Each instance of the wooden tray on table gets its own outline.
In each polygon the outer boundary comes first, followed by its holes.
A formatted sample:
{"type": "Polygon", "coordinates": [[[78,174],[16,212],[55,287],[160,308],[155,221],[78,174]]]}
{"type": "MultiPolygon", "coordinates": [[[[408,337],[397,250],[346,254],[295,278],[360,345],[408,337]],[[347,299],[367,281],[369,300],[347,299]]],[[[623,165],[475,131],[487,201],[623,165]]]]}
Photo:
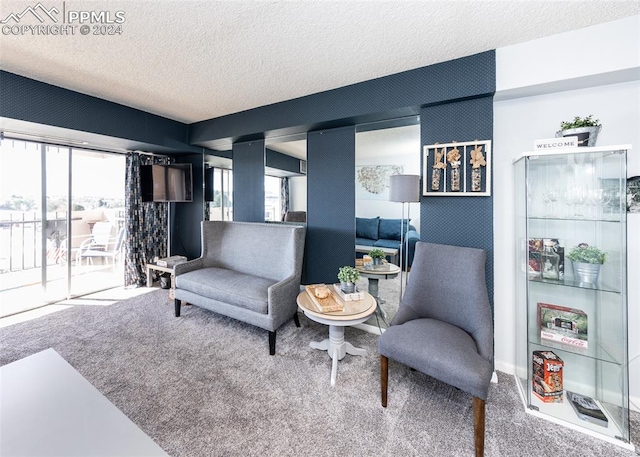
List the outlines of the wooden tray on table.
{"type": "MultiPolygon", "coordinates": [[[[364,292],[364,299],[351,301],[343,301],[333,289],[332,285],[317,284],[305,286],[306,293],[313,304],[311,307],[316,309],[318,313],[325,314],[332,316],[349,316],[363,313],[376,304],[376,300],[370,295],[364,292]],[[329,290],[329,297],[320,299],[314,295],[315,287],[324,286],[329,290]]],[[[311,312],[315,309],[309,309],[311,312]]]]}
{"type": "Polygon", "coordinates": [[[331,289],[331,287],[324,284],[317,284],[313,285],[308,285],[304,288],[319,312],[326,313],[338,311],[342,311],[344,308],[344,302],[338,299],[331,289]],[[329,291],[329,295],[325,298],[320,298],[315,295],[315,290],[320,287],[324,287],[329,291]]]}

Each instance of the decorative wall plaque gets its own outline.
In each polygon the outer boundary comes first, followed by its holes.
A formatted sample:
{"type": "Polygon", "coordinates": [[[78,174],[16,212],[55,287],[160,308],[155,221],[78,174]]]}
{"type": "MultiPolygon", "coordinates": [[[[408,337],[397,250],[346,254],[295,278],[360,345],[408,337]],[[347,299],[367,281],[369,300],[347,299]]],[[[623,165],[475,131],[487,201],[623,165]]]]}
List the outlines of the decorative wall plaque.
{"type": "Polygon", "coordinates": [[[456,142],[428,145],[423,146],[423,196],[491,196],[491,140],[477,140],[468,142],[456,142]]]}

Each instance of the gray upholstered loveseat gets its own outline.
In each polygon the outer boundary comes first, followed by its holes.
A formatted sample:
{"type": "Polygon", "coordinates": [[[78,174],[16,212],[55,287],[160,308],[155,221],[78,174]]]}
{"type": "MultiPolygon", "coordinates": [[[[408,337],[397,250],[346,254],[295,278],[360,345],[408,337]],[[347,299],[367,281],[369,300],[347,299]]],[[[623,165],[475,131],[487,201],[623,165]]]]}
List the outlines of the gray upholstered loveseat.
{"type": "Polygon", "coordinates": [[[293,317],[298,327],[296,298],[299,292],[306,230],[304,226],[292,225],[214,221],[204,221],[202,225],[202,254],[200,258],[175,266],[175,315],[179,318],[181,301],[187,302],[264,329],[269,332],[270,355],[275,354],[276,329],[293,317]]]}

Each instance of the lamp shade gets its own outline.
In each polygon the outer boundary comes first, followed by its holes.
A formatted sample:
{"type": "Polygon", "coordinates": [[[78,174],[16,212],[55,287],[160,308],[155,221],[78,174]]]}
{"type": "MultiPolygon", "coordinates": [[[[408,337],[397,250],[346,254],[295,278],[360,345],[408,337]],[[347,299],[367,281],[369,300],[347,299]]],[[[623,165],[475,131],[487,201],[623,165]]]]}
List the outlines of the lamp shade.
{"type": "Polygon", "coordinates": [[[420,202],[420,175],[407,175],[399,174],[390,176],[390,196],[389,200],[395,202],[420,202]]]}

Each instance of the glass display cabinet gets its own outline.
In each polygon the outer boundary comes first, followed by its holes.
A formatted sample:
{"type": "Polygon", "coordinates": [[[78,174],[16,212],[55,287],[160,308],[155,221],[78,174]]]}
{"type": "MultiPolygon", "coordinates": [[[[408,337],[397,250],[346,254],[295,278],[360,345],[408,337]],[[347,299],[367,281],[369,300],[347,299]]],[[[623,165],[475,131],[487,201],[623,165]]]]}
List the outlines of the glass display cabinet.
{"type": "Polygon", "coordinates": [[[527,412],[631,449],[629,438],[629,402],[626,245],[626,159],[629,145],[610,147],[586,147],[530,152],[515,161],[516,217],[516,295],[517,381],[527,412]]]}

